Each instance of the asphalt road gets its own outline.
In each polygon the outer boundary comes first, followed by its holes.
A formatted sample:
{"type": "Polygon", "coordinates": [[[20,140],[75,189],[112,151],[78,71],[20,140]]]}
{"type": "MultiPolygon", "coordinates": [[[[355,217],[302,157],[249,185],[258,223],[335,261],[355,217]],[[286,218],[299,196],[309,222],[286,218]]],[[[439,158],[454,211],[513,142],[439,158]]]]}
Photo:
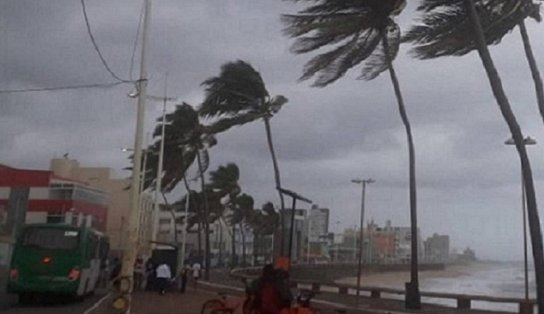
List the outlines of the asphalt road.
{"type": "Polygon", "coordinates": [[[7,294],[5,290],[6,290],[8,272],[7,268],[1,267],[0,268],[0,311],[2,311],[8,308],[8,307],[16,302],[16,298],[13,296],[7,294]]]}
{"type": "Polygon", "coordinates": [[[37,301],[30,305],[22,305],[15,303],[11,303],[7,309],[5,308],[0,311],[1,313],[12,314],[50,314],[83,314],[86,310],[90,308],[103,297],[103,294],[96,294],[96,295],[87,297],[82,301],[67,300],[60,298],[49,298],[37,301]]]}

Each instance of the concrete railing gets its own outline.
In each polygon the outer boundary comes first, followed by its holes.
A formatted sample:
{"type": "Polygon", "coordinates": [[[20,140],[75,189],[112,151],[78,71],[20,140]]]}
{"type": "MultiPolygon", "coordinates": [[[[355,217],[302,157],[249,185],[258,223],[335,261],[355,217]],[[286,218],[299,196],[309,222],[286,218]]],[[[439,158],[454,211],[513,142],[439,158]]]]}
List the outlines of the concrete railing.
{"type": "MultiPolygon", "coordinates": [[[[496,297],[484,295],[463,294],[439,292],[426,292],[422,291],[420,296],[430,298],[455,300],[457,309],[471,309],[472,301],[480,301],[496,303],[518,304],[519,314],[533,314],[536,303],[536,299],[531,299],[527,300],[523,298],[501,297],[496,297]]],[[[310,280],[290,279],[290,285],[296,288],[312,290],[318,292],[336,293],[343,295],[352,295],[356,294],[357,285],[349,284],[326,283],[310,280]]],[[[397,295],[404,295],[406,290],[393,288],[366,286],[361,286],[359,290],[366,293],[366,296],[376,299],[382,298],[382,294],[397,295]]],[[[261,269],[260,267],[253,267],[251,268],[240,268],[231,270],[231,276],[240,279],[253,279],[259,276],[261,269]]]]}

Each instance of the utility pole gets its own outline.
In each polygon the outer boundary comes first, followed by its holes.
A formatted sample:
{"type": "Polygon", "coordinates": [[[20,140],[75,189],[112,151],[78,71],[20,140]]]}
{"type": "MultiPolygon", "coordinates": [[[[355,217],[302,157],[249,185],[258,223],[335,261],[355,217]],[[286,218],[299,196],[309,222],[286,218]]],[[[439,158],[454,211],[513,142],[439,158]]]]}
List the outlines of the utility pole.
{"type": "Polygon", "coordinates": [[[133,287],[133,276],[134,264],[138,251],[138,242],[140,218],[140,197],[139,193],[142,151],[146,90],[148,82],[147,78],[146,55],[146,47],[148,35],[151,6],[150,0],[145,0],[145,8],[143,25],[141,54],[140,71],[140,77],[137,83],[139,95],[137,106],[137,115],[134,148],[134,154],[130,194],[130,211],[128,223],[128,237],[123,256],[121,273],[120,290],[121,295],[114,300],[114,307],[118,308],[125,313],[130,313],[131,307],[131,295],[133,287]]]}
{"type": "Polygon", "coordinates": [[[366,184],[374,183],[375,181],[370,178],[363,180],[359,179],[355,179],[350,182],[363,185],[362,186],[361,212],[360,219],[360,235],[358,261],[357,282],[356,297],[357,306],[359,305],[360,293],[361,282],[363,246],[364,242],[363,240],[364,232],[363,233],[364,227],[364,222],[365,200],[365,196],[366,184]]]}

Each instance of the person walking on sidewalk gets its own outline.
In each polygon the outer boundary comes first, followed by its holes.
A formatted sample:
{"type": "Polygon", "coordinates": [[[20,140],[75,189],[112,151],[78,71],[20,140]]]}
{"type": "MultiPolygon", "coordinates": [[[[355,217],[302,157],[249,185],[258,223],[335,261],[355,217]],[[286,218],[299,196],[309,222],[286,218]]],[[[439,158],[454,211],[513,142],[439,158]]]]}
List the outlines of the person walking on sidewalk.
{"type": "Polygon", "coordinates": [[[195,291],[197,288],[197,284],[200,277],[201,267],[200,263],[196,262],[195,262],[192,267],[193,277],[193,282],[195,291]]]}
{"type": "Polygon", "coordinates": [[[159,294],[164,295],[171,278],[171,272],[170,268],[167,264],[163,262],[157,267],[156,272],[157,282],[159,293],[159,294]]]}
{"type": "Polygon", "coordinates": [[[185,292],[186,288],[187,282],[189,279],[189,275],[190,269],[189,265],[184,265],[182,269],[180,274],[181,284],[180,292],[183,293],[185,292]]]}

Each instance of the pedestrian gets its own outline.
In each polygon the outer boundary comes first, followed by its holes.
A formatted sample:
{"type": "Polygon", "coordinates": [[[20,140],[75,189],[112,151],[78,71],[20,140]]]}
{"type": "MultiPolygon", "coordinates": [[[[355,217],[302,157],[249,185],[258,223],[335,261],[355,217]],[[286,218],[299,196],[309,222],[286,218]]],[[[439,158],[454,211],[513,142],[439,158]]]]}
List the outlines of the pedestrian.
{"type": "Polygon", "coordinates": [[[195,262],[192,267],[193,281],[195,291],[197,288],[197,284],[200,277],[201,267],[200,263],[199,262],[195,262]]]}
{"type": "Polygon", "coordinates": [[[159,294],[164,295],[171,278],[171,272],[170,268],[167,264],[163,262],[158,266],[156,270],[157,286],[158,286],[159,294]]]}
{"type": "Polygon", "coordinates": [[[113,286],[117,289],[119,289],[119,285],[120,281],[119,278],[121,270],[121,264],[119,260],[119,258],[115,257],[112,262],[112,270],[110,274],[110,281],[113,282],[113,286]]]}
{"type": "Polygon", "coordinates": [[[137,258],[134,265],[134,270],[133,274],[134,278],[134,290],[138,290],[141,289],[144,281],[145,271],[145,266],[142,258],[137,258]]]}
{"type": "Polygon", "coordinates": [[[156,273],[155,270],[155,265],[152,259],[150,258],[149,258],[145,265],[146,279],[146,286],[145,290],[148,291],[154,291],[155,289],[155,277],[156,273]]]}
{"type": "Polygon", "coordinates": [[[180,292],[183,293],[185,292],[188,279],[189,279],[189,274],[191,267],[190,269],[189,265],[184,265],[181,271],[180,277],[181,279],[181,287],[180,292]]]}

